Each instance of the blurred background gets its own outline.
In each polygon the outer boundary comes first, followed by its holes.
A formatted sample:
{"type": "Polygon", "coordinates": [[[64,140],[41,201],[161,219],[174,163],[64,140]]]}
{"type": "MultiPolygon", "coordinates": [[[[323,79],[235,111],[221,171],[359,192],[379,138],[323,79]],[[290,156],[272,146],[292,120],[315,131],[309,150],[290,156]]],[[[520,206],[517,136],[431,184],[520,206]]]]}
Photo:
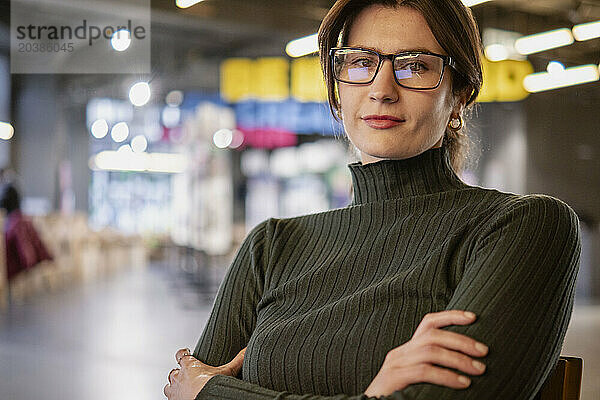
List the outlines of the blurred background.
{"type": "MultiPolygon", "coordinates": [[[[0,399],[160,399],[177,349],[194,347],[210,311],[217,288],[241,241],[253,226],[266,218],[295,216],[349,205],[351,181],[347,164],[358,160],[343,136],[343,128],[330,117],[317,56],[315,33],[333,0],[257,0],[0,0],[0,180],[18,194],[19,220],[10,217],[14,202],[5,207],[0,274],[0,399]],[[76,27],[85,17],[109,25],[129,14],[147,29],[125,28],[125,36],[115,39],[116,31],[105,31],[109,39],[93,44],[104,52],[91,58],[87,46],[47,50],[61,56],[19,65],[15,48],[15,20],[76,27]],[[10,230],[20,222],[29,227],[25,239],[34,244],[27,266],[16,267],[5,247],[24,239],[10,230]],[[143,30],[145,42],[139,61],[110,64],[110,60],[140,49],[137,35],[143,30]]],[[[468,128],[475,147],[461,179],[470,184],[518,193],[545,193],[567,202],[580,217],[583,244],[574,311],[562,353],[584,358],[582,400],[600,399],[600,311],[600,85],[600,0],[464,0],[477,18],[485,48],[485,84],[468,128]]],[[[35,52],[35,40],[20,52],[35,52]]]]}

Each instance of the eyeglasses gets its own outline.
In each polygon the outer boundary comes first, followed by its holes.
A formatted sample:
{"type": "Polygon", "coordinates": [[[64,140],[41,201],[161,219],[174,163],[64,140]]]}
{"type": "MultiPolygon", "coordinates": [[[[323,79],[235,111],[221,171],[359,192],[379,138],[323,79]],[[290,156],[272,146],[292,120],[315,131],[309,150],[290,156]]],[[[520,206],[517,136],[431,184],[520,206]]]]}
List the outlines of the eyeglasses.
{"type": "Polygon", "coordinates": [[[403,87],[411,89],[424,90],[434,89],[438,87],[443,79],[444,68],[446,64],[456,69],[455,61],[449,56],[427,52],[417,51],[403,52],[396,54],[382,54],[370,49],[347,47],[331,48],[330,55],[334,78],[341,82],[355,84],[368,84],[373,81],[384,59],[389,59],[392,63],[394,71],[394,78],[397,84],[403,87]]]}

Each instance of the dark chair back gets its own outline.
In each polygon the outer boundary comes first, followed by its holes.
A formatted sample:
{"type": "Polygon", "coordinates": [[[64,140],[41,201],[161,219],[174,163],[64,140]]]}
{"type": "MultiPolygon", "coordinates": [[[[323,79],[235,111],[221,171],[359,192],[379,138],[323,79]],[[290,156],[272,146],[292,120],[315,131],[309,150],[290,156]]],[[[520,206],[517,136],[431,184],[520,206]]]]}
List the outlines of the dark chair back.
{"type": "Polygon", "coordinates": [[[580,395],[583,367],[583,358],[564,356],[561,355],[555,367],[538,394],[534,398],[534,400],[580,400],[580,395]]]}

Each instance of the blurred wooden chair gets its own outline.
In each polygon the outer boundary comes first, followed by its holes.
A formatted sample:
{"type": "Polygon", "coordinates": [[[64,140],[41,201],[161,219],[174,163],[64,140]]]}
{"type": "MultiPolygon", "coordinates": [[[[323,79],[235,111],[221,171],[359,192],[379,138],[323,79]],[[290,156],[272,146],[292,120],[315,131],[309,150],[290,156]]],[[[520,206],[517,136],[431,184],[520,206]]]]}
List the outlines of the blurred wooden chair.
{"type": "Polygon", "coordinates": [[[538,394],[534,398],[534,400],[579,400],[583,369],[583,359],[578,357],[563,356],[561,355],[555,367],[538,394]]]}

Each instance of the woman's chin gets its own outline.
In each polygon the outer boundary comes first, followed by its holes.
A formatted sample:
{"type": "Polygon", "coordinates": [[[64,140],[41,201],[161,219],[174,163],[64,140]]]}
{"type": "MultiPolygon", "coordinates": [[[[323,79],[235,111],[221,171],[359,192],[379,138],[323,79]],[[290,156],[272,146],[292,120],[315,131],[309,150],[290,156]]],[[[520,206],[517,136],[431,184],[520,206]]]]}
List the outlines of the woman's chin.
{"type": "Polygon", "coordinates": [[[407,158],[412,156],[410,148],[396,148],[388,146],[371,146],[357,147],[361,154],[363,160],[363,164],[368,162],[372,162],[383,159],[402,159],[407,158]]]}

